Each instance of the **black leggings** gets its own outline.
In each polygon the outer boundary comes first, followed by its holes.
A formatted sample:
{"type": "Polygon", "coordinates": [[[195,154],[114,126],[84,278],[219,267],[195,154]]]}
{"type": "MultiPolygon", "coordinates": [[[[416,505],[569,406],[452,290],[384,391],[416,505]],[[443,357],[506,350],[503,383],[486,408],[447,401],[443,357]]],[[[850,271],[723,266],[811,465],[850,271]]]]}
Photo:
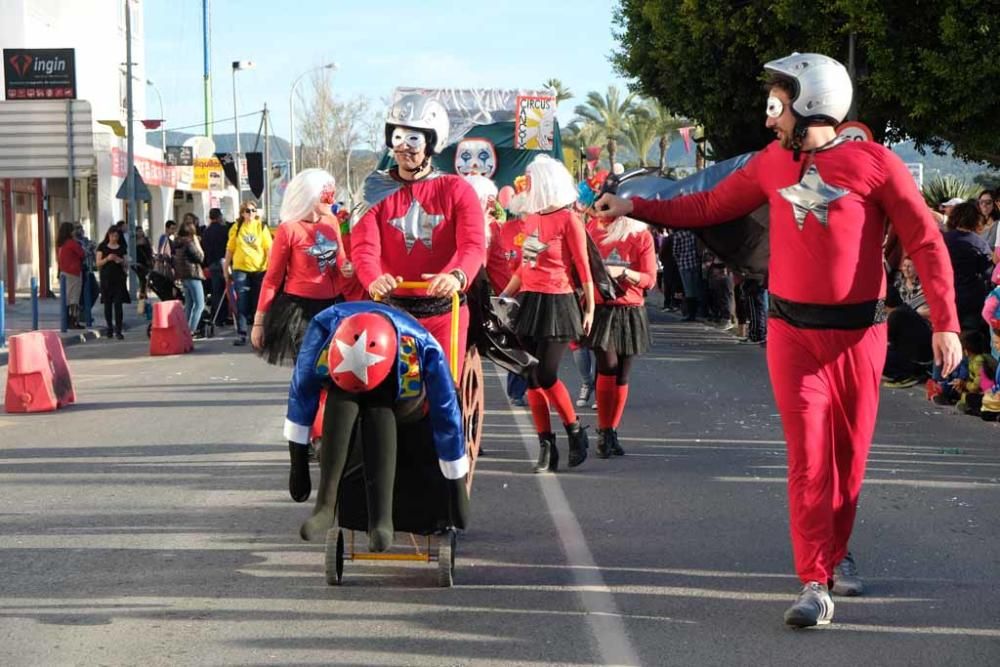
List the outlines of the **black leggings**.
{"type": "Polygon", "coordinates": [[[603,375],[610,375],[616,377],[616,384],[619,386],[627,385],[629,375],[634,357],[630,356],[618,355],[614,350],[595,350],[597,364],[598,374],[603,375]]]}
{"type": "Polygon", "coordinates": [[[113,328],[116,333],[122,333],[123,321],[123,302],[119,299],[106,299],[104,303],[104,310],[107,329],[111,330],[113,328]],[[114,314],[114,327],[112,327],[112,309],[114,314]]]}
{"type": "Polygon", "coordinates": [[[547,389],[553,386],[558,380],[558,370],[563,356],[569,345],[569,341],[525,339],[524,343],[525,349],[538,359],[538,364],[528,378],[528,387],[534,389],[547,389]]]}

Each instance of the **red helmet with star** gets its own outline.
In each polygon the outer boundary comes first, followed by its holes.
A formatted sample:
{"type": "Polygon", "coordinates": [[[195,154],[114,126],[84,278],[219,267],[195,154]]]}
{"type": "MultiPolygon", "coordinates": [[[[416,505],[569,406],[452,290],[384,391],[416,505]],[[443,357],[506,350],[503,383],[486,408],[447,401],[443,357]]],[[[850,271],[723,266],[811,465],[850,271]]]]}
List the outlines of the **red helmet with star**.
{"type": "Polygon", "coordinates": [[[378,387],[394,369],[397,362],[397,333],[393,325],[386,317],[374,312],[353,314],[341,321],[331,341],[328,353],[329,373],[334,383],[343,390],[353,393],[366,393],[378,387]]]}

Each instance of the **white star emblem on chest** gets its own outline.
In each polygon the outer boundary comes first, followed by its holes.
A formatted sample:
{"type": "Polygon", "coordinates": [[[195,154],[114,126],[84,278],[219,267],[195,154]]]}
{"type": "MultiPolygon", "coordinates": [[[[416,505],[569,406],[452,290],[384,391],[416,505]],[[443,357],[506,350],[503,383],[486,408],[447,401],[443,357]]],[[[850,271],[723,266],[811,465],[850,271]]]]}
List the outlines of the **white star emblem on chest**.
{"type": "Polygon", "coordinates": [[[342,356],[342,360],[334,370],[333,373],[350,372],[364,383],[368,384],[368,371],[369,367],[384,360],[385,357],[367,351],[367,332],[363,330],[359,337],[352,346],[340,340],[335,340],[338,349],[342,356]]]}
{"type": "Polygon", "coordinates": [[[338,245],[335,240],[327,239],[322,232],[317,231],[315,237],[314,244],[306,250],[309,255],[316,258],[319,266],[320,273],[324,273],[328,267],[336,265],[336,256],[338,249],[338,245]]]}
{"type": "Polygon", "coordinates": [[[829,185],[823,181],[815,164],[807,169],[800,182],[794,185],[779,189],[779,194],[792,205],[794,215],[799,231],[803,229],[806,216],[811,212],[823,226],[828,227],[829,204],[848,194],[849,190],[829,185]]]}
{"type": "Polygon", "coordinates": [[[432,247],[432,235],[435,229],[444,219],[444,215],[429,214],[422,206],[418,200],[414,197],[407,211],[403,216],[391,219],[388,223],[403,234],[407,252],[409,254],[418,239],[430,251],[432,247]]]}

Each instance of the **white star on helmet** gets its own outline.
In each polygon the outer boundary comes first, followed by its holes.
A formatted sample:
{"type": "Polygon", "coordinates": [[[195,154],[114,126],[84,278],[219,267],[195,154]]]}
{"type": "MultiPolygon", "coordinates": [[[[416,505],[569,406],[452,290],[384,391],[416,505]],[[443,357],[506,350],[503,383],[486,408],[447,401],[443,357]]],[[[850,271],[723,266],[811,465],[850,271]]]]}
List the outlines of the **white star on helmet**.
{"type": "Polygon", "coordinates": [[[350,372],[367,385],[368,381],[368,370],[371,366],[384,360],[383,356],[366,351],[367,343],[367,332],[363,331],[352,346],[340,340],[335,341],[343,358],[339,365],[334,369],[334,373],[350,372]]]}

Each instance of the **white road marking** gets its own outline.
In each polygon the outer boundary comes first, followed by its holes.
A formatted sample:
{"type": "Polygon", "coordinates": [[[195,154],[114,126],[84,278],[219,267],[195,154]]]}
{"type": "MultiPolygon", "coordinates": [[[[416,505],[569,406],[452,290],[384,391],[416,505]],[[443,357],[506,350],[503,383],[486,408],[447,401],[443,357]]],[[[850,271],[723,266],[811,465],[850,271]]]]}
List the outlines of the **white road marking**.
{"type": "MultiPolygon", "coordinates": [[[[610,587],[604,582],[601,572],[597,567],[582,530],[563,491],[557,475],[543,474],[535,476],[539,483],[549,513],[555,526],[570,568],[578,597],[587,612],[586,617],[599,652],[605,664],[618,665],[641,665],[639,658],[628,637],[625,626],[610,587]]],[[[533,461],[537,455],[537,436],[528,415],[520,411],[516,412],[509,410],[506,414],[513,418],[519,427],[524,446],[533,461]]],[[[501,387],[505,387],[505,375],[495,369],[495,374],[501,387]]],[[[555,587],[569,591],[571,587],[555,587]]],[[[495,414],[499,411],[487,411],[495,414]]]]}

